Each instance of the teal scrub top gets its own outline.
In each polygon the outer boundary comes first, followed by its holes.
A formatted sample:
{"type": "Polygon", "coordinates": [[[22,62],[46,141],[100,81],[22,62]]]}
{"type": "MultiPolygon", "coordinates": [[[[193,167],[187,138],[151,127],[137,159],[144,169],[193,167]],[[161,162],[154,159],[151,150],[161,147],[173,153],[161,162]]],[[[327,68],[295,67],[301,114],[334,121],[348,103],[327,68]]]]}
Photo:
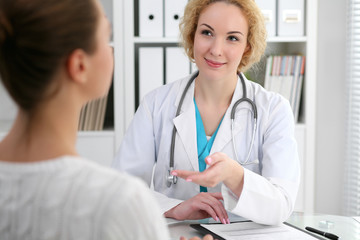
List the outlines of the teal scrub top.
{"type": "MultiPolygon", "coordinates": [[[[196,120],[197,142],[198,159],[199,165],[199,172],[203,172],[206,168],[205,158],[209,155],[215,138],[217,134],[219,128],[221,124],[223,117],[221,120],[216,130],[210,139],[208,141],[205,131],[202,119],[196,103],[195,98],[194,99],[195,110],[196,120]]],[[[200,192],[207,192],[207,188],[202,186],[200,186],[200,192]]]]}

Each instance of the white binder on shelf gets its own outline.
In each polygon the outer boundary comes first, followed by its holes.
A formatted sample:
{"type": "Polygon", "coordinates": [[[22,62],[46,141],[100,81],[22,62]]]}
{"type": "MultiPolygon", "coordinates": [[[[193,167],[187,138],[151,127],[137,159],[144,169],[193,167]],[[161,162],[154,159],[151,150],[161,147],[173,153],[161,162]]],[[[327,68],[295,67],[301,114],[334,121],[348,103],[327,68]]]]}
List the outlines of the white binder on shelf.
{"type": "Polygon", "coordinates": [[[278,94],[279,92],[283,97],[284,95],[284,90],[285,92],[284,85],[284,80],[287,61],[286,60],[286,56],[281,56],[280,59],[281,63],[280,64],[280,69],[278,78],[279,78],[280,85],[278,90],[278,94]]]}
{"type": "Polygon", "coordinates": [[[273,60],[274,57],[272,56],[268,56],[267,60],[265,73],[264,86],[265,89],[270,90],[271,88],[271,76],[272,72],[273,60]]]}
{"type": "Polygon", "coordinates": [[[184,77],[188,76],[190,73],[190,62],[188,58],[185,54],[183,48],[177,47],[167,47],[166,50],[166,83],[169,83],[184,77]]]}
{"type": "Polygon", "coordinates": [[[278,36],[304,36],[304,0],[278,0],[278,36]]]}
{"type": "Polygon", "coordinates": [[[301,62],[302,57],[299,55],[295,55],[294,63],[293,78],[293,87],[291,97],[291,106],[293,110],[295,117],[296,111],[296,101],[298,89],[298,81],[301,69],[301,62]]]}
{"type": "Polygon", "coordinates": [[[271,82],[271,86],[269,90],[278,93],[280,93],[282,83],[280,75],[281,69],[281,62],[282,64],[281,56],[274,56],[273,69],[272,68],[271,82]]]}
{"type": "Polygon", "coordinates": [[[299,72],[296,79],[296,93],[294,107],[294,117],[296,123],[299,119],[299,115],[301,98],[301,94],[302,90],[304,73],[305,63],[305,57],[303,56],[299,56],[299,62],[300,60],[299,66],[300,64],[299,71],[299,72]]]}
{"type": "Polygon", "coordinates": [[[163,37],[163,0],[139,0],[139,36],[142,37],[163,37]]]}
{"type": "Polygon", "coordinates": [[[165,9],[165,16],[164,20],[165,26],[165,37],[179,37],[179,24],[184,12],[184,9],[188,1],[189,0],[165,0],[164,2],[165,6],[164,11],[165,9]]]}
{"type": "Polygon", "coordinates": [[[139,103],[143,98],[144,96],[152,90],[158,87],[163,85],[163,74],[164,70],[163,51],[163,47],[139,47],[139,85],[138,83],[139,89],[139,103]]]}
{"type": "Polygon", "coordinates": [[[282,80],[281,95],[283,96],[290,102],[291,99],[292,85],[293,80],[292,82],[293,77],[291,76],[292,60],[292,56],[283,56],[283,61],[285,62],[283,71],[282,72],[282,80]]]}
{"type": "Polygon", "coordinates": [[[265,20],[268,37],[272,37],[276,36],[276,24],[277,26],[276,19],[276,0],[257,0],[255,1],[261,10],[263,14],[265,20]]]}

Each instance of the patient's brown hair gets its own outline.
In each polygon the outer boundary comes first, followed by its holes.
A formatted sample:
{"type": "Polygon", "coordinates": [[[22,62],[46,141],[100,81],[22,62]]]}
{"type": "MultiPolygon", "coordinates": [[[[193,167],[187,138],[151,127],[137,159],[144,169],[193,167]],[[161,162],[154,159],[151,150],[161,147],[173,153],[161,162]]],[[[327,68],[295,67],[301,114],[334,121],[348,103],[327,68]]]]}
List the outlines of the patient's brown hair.
{"type": "Polygon", "coordinates": [[[4,85],[16,103],[24,110],[30,110],[37,106],[38,103],[46,99],[50,95],[46,91],[60,65],[66,63],[67,56],[73,51],[79,48],[88,53],[95,52],[95,35],[99,14],[94,0],[0,0],[0,77],[4,85]]]}

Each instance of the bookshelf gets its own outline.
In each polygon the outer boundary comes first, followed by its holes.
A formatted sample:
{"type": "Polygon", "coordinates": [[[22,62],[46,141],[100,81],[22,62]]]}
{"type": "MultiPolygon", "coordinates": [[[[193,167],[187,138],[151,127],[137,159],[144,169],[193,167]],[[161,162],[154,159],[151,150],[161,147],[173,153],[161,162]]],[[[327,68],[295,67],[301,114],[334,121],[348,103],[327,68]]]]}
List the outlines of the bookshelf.
{"type": "MultiPolygon", "coordinates": [[[[304,23],[305,32],[304,36],[296,37],[281,37],[275,36],[267,38],[268,46],[265,55],[289,55],[300,54],[306,56],[305,70],[299,118],[298,122],[296,123],[295,134],[298,145],[299,155],[301,163],[301,181],[295,211],[310,212],[314,212],[314,177],[315,155],[315,115],[316,87],[316,65],[317,23],[317,14],[318,0],[305,0],[304,23]]],[[[126,59],[124,66],[124,97],[126,103],[124,107],[124,117],[123,121],[125,128],[129,125],[136,109],[138,100],[136,92],[138,87],[135,83],[138,68],[135,66],[138,58],[136,49],[140,46],[176,46],[178,43],[178,38],[174,37],[143,37],[139,36],[138,21],[138,11],[141,0],[124,1],[124,10],[123,14],[124,24],[124,55],[126,59]]],[[[260,84],[264,84],[266,56],[264,60],[259,63],[256,72],[250,73],[260,84]]]]}

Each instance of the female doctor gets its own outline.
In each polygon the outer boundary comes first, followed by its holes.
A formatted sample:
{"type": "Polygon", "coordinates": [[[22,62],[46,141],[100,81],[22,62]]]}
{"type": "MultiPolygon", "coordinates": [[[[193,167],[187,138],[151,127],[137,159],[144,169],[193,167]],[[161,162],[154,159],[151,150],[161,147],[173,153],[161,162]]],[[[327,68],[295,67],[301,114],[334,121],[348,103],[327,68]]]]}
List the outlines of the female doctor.
{"type": "Polygon", "coordinates": [[[199,71],[188,77],[161,87],[149,93],[142,101],[124,138],[114,162],[114,167],[140,177],[153,187],[165,216],[179,220],[211,217],[223,223],[229,223],[227,210],[250,220],[263,224],[276,225],[286,220],[293,210],[299,183],[299,162],[296,142],[294,138],[294,121],[290,105],[285,99],[276,93],[268,92],[259,85],[246,79],[242,73],[259,61],[266,47],[266,32],[261,12],[253,0],[190,0],[186,7],[180,28],[184,47],[189,58],[195,62],[199,71]],[[205,172],[206,164],[211,165],[205,172]],[[203,172],[198,176],[197,171],[203,172]]]}

